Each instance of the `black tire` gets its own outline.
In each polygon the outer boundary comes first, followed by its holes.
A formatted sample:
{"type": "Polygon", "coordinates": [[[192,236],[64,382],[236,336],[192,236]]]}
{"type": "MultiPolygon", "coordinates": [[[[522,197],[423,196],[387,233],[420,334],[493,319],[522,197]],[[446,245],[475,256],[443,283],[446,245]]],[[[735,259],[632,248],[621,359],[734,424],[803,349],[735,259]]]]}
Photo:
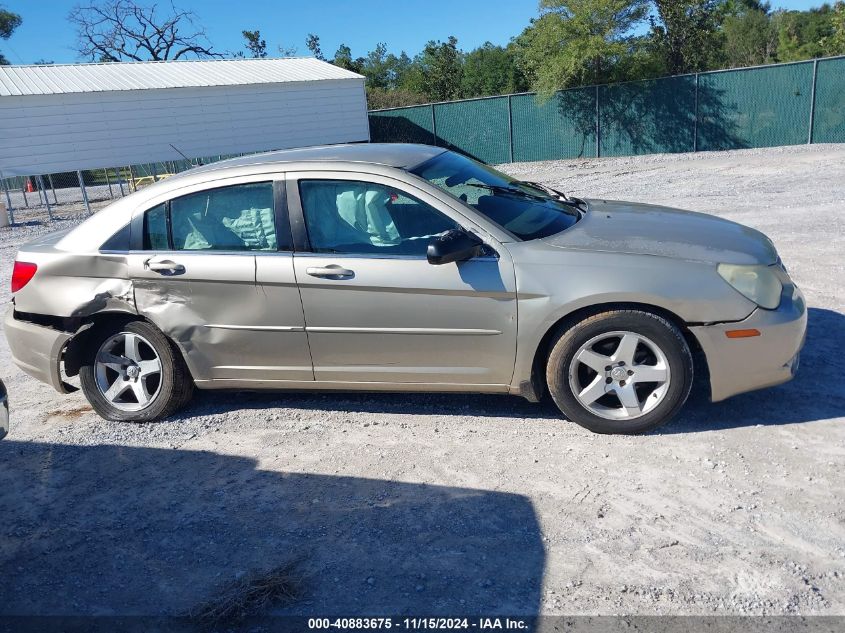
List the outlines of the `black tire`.
{"type": "Polygon", "coordinates": [[[560,332],[553,341],[546,365],[546,378],[550,393],[556,405],[568,419],[596,433],[609,434],[636,434],[649,431],[669,422],[680,410],[688,397],[693,381],[693,359],[683,334],[676,326],[661,316],[638,310],[613,310],[591,316],[560,332]],[[627,419],[608,419],[594,413],[579,401],[570,384],[570,370],[574,357],[584,345],[601,334],[621,331],[634,333],[646,337],[660,348],[668,361],[670,376],[669,385],[658,404],[638,417],[627,419]]]}
{"type": "Polygon", "coordinates": [[[94,410],[104,419],[114,421],[149,422],[166,418],[189,402],[193,394],[194,384],[188,369],[180,353],[161,331],[149,323],[142,321],[133,321],[125,324],[103,327],[92,333],[89,339],[90,346],[81,365],[79,374],[82,390],[94,410]],[[112,337],[122,333],[132,333],[142,336],[161,361],[161,370],[157,392],[148,405],[142,409],[131,411],[125,411],[113,405],[102,393],[97,383],[95,367],[95,358],[102,345],[112,337]]]}

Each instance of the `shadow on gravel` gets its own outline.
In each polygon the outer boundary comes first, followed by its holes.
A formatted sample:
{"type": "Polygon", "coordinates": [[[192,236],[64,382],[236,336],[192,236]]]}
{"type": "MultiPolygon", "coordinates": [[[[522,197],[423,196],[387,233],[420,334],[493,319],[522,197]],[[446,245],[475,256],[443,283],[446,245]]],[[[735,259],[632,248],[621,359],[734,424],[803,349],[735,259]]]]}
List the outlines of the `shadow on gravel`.
{"type": "Polygon", "coordinates": [[[181,614],[206,601],[238,576],[254,570],[260,573],[296,560],[305,580],[298,602],[275,612],[305,615],[453,614],[466,613],[537,615],[545,563],[539,525],[528,497],[488,491],[356,478],[258,470],[256,460],[203,452],[110,446],[89,447],[4,441],[0,443],[0,531],[0,614],[158,615],[181,614]]]}
{"type": "Polygon", "coordinates": [[[845,416],[845,383],[837,378],[841,373],[841,362],[834,350],[845,350],[845,315],[828,309],[810,308],[808,312],[808,332],[798,372],[792,381],[776,387],[740,395],[718,403],[709,403],[707,390],[697,388],[677,420],[656,432],[664,434],[698,432],[759,425],[770,426],[816,421],[845,416]]]}

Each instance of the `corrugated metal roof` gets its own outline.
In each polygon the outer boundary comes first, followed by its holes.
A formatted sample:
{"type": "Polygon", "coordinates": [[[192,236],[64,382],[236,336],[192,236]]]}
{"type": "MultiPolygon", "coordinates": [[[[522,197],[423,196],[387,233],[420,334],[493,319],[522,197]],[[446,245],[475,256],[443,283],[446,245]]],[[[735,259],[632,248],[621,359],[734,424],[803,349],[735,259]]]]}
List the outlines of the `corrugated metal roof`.
{"type": "Polygon", "coordinates": [[[314,58],[281,58],[273,59],[200,60],[114,63],[67,64],[16,66],[0,66],[0,96],[15,96],[193,87],[281,83],[341,79],[362,79],[360,75],[314,58]]]}

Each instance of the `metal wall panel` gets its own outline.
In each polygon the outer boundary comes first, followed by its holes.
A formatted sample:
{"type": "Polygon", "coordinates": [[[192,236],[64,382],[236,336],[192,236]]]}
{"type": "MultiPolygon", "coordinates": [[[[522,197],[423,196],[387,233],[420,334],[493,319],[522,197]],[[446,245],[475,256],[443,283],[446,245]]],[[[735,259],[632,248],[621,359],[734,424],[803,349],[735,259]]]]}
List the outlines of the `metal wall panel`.
{"type": "Polygon", "coordinates": [[[172,144],[189,157],[244,153],[311,145],[367,141],[369,134],[363,80],[328,80],[320,82],[215,87],[7,97],[0,99],[0,173],[7,176],[51,173],[180,159],[172,144]]]}

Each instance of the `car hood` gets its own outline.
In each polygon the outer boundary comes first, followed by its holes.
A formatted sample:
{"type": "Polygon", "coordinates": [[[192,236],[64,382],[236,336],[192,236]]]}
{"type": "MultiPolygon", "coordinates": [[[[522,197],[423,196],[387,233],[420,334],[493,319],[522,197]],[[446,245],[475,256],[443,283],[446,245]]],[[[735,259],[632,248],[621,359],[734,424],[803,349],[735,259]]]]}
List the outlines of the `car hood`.
{"type": "Polygon", "coordinates": [[[568,230],[545,239],[547,243],[557,247],[580,250],[601,251],[658,256],[688,260],[716,263],[745,264],[771,264],[777,262],[777,253],[771,241],[762,233],[743,225],[706,214],[644,204],[616,201],[588,200],[589,210],[581,220],[568,230]]]}

